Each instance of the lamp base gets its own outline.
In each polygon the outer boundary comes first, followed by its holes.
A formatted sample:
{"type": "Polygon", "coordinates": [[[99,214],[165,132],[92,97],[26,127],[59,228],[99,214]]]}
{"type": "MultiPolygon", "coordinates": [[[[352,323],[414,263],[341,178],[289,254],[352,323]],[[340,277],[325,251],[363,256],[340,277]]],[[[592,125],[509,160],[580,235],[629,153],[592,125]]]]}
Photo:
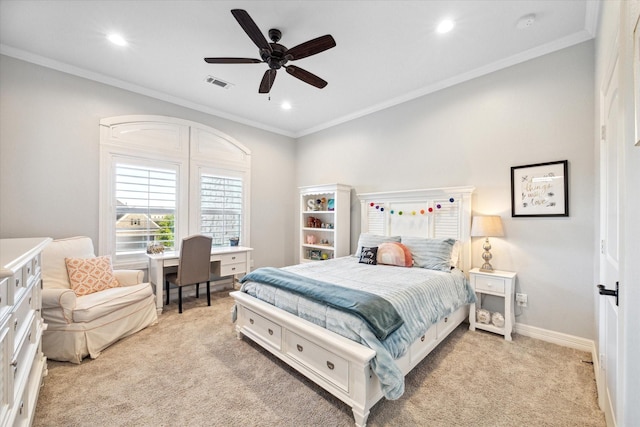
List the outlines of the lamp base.
{"type": "Polygon", "coordinates": [[[480,267],[479,271],[484,272],[494,273],[494,270],[490,263],[486,262],[480,267]]]}

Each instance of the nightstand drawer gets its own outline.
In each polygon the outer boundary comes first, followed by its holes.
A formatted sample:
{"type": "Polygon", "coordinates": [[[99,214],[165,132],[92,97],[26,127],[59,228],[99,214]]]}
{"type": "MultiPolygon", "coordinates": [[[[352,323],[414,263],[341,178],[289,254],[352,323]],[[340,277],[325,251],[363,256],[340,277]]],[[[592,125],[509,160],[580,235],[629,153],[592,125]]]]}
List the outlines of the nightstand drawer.
{"type": "Polygon", "coordinates": [[[483,291],[504,294],[505,290],[505,283],[504,279],[500,278],[496,278],[483,275],[475,275],[474,278],[475,281],[474,286],[475,291],[483,291]]]}

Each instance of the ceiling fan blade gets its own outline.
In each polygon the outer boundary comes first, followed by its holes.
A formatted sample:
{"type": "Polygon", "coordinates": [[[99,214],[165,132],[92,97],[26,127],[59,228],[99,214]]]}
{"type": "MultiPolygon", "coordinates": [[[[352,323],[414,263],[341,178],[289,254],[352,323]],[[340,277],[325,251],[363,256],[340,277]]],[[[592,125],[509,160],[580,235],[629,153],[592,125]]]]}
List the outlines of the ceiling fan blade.
{"type": "Polygon", "coordinates": [[[235,58],[221,57],[219,58],[204,58],[205,62],[213,64],[234,64],[255,63],[259,63],[263,62],[262,60],[249,58],[235,58]]]}
{"type": "Polygon", "coordinates": [[[231,12],[240,25],[256,46],[269,52],[273,52],[272,51],[271,47],[262,33],[256,24],[250,16],[245,10],[239,9],[232,9],[231,12]]]}
{"type": "Polygon", "coordinates": [[[336,46],[336,42],[331,35],[325,35],[306,42],[287,50],[286,55],[291,55],[291,60],[295,60],[307,57],[321,52],[327,50],[336,46]]]}
{"type": "Polygon", "coordinates": [[[276,77],[277,71],[278,70],[272,69],[268,69],[264,74],[261,82],[259,88],[259,93],[269,93],[276,77]]]}
{"type": "Polygon", "coordinates": [[[321,89],[325,87],[328,83],[324,80],[317,76],[301,68],[291,65],[286,66],[286,71],[293,76],[309,84],[321,89]]]}

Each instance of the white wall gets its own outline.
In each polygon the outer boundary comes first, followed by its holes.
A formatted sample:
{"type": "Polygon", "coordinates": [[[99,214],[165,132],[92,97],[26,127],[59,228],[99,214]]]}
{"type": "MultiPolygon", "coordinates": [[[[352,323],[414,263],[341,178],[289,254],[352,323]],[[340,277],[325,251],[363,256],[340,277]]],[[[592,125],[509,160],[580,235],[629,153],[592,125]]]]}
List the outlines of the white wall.
{"type": "Polygon", "coordinates": [[[251,229],[255,266],[291,264],[296,249],[288,243],[294,239],[291,225],[295,217],[295,140],[151,98],[7,57],[0,56],[0,238],[40,236],[63,237],[83,234],[91,237],[98,248],[99,122],[101,118],[132,114],[155,114],[181,118],[209,125],[235,138],[252,151],[251,214],[251,229]]]}
{"type": "MultiPolygon", "coordinates": [[[[518,272],[517,291],[529,294],[529,307],[515,312],[519,323],[590,339],[594,338],[593,294],[594,234],[594,155],[593,151],[594,71],[594,42],[587,42],[473,80],[299,139],[297,149],[297,185],[307,185],[337,182],[351,185],[359,192],[472,185],[476,187],[474,212],[478,214],[500,214],[503,219],[506,237],[492,239],[494,268],[518,272]],[[565,159],[569,161],[570,216],[566,218],[511,218],[510,202],[510,167],[565,159]]],[[[352,217],[352,252],[359,233],[359,213],[356,204],[352,217]]],[[[474,242],[474,266],[480,266],[481,243],[477,238],[474,242]]]]}

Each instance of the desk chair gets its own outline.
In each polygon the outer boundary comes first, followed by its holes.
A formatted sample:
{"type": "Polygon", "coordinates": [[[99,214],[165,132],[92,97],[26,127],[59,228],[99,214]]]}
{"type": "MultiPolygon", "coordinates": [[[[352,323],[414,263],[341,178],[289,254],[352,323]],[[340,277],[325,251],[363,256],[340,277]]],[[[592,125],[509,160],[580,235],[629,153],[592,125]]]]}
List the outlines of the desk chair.
{"type": "Polygon", "coordinates": [[[169,289],[172,283],[178,287],[179,303],[179,313],[182,313],[182,287],[189,285],[196,285],[196,296],[199,297],[199,283],[207,282],[207,302],[209,307],[211,305],[210,288],[210,261],[212,242],[212,238],[201,235],[195,235],[184,238],[182,242],[177,273],[168,273],[165,279],[166,287],[166,303],[168,306],[170,299],[169,289]]]}

